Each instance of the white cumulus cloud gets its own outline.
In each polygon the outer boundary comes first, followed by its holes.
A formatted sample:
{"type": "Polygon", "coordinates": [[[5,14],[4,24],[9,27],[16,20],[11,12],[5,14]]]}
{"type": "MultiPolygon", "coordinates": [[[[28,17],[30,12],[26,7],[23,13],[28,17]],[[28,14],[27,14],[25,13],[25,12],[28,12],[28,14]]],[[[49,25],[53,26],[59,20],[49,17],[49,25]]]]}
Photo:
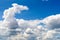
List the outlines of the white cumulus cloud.
{"type": "Polygon", "coordinates": [[[1,39],[0,40],[60,40],[60,14],[52,15],[45,18],[41,20],[36,20],[38,19],[34,20],[29,20],[19,19],[15,18],[15,14],[20,13],[21,13],[21,11],[30,9],[26,6],[21,5],[14,3],[11,5],[13,6],[7,9],[3,12],[3,16],[4,20],[0,20],[0,37],[1,39]]]}

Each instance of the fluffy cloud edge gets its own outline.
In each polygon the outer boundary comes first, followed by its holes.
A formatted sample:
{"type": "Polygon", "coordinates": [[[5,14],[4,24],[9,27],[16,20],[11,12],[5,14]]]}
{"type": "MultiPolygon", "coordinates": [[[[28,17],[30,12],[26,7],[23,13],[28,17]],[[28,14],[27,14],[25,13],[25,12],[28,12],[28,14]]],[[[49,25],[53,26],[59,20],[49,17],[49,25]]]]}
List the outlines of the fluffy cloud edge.
{"type": "Polygon", "coordinates": [[[57,36],[59,34],[60,34],[59,30],[58,30],[60,27],[60,20],[59,22],[60,18],[60,14],[56,14],[56,15],[49,16],[41,20],[27,20],[21,19],[17,19],[14,17],[16,13],[19,13],[24,10],[28,10],[29,8],[27,6],[19,5],[15,3],[11,5],[13,6],[12,7],[8,9],[7,8],[4,12],[4,15],[3,16],[4,20],[0,21],[0,34],[2,39],[0,40],[4,39],[2,40],[6,39],[7,40],[17,40],[15,39],[20,40],[51,40],[49,39],[54,40],[54,39],[58,40],[58,37],[54,37],[57,36]],[[12,14],[11,15],[11,13],[12,13],[12,14]],[[58,25],[59,25],[59,26],[58,27],[58,25]],[[2,31],[3,31],[3,32],[2,33],[2,31]],[[6,34],[7,34],[7,35],[6,36],[6,34]],[[49,34],[51,35],[48,35],[49,34]],[[56,35],[55,36],[55,34],[56,34],[56,35]],[[2,36],[3,36],[3,37],[2,38],[2,36]],[[5,37],[6,38],[4,38],[4,37],[5,37]],[[8,37],[8,38],[7,39],[7,37],[8,37]]]}

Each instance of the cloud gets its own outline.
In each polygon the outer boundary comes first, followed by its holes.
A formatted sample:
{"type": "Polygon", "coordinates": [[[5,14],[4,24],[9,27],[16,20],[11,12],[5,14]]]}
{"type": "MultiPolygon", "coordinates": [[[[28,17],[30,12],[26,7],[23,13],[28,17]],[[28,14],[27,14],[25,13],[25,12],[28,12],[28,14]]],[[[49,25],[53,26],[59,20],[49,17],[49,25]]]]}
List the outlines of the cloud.
{"type": "Polygon", "coordinates": [[[30,9],[26,6],[21,5],[14,3],[13,3],[11,8],[10,6],[10,8],[5,10],[3,14],[3,16],[4,20],[0,20],[0,37],[1,39],[0,40],[56,40],[54,39],[59,40],[60,40],[60,14],[52,15],[45,18],[41,20],[36,20],[38,19],[34,20],[29,20],[19,19],[15,18],[15,14],[20,13],[21,13],[21,11],[30,9]]]}
{"type": "Polygon", "coordinates": [[[14,17],[16,13],[19,13],[24,10],[28,10],[28,7],[27,6],[19,5],[15,3],[13,3],[11,8],[5,10],[4,13],[3,18],[6,18],[4,19],[9,18],[10,18],[14,17]]]}
{"type": "Polygon", "coordinates": [[[13,31],[10,30],[16,30],[16,29],[18,26],[18,24],[16,20],[15,15],[17,13],[19,13],[24,10],[28,10],[28,7],[27,6],[19,5],[15,3],[13,3],[12,6],[12,8],[11,6],[8,10],[7,8],[3,13],[3,16],[4,20],[0,21],[0,33],[1,31],[0,35],[5,35],[3,34],[7,35],[5,34],[12,35],[14,34],[17,32],[13,31]],[[2,32],[3,31],[5,32],[2,32]],[[14,32],[15,32],[15,33],[14,33],[14,32]]]}
{"type": "Polygon", "coordinates": [[[60,18],[60,14],[56,14],[58,15],[47,16],[49,17],[44,18],[44,20],[43,20],[45,24],[46,24],[48,28],[53,29],[60,28],[60,20],[59,22],[60,18]]]}
{"type": "Polygon", "coordinates": [[[39,25],[41,21],[39,20],[27,20],[21,19],[17,19],[18,25],[23,28],[23,27],[26,28],[31,27],[31,28],[35,27],[39,25]]]}

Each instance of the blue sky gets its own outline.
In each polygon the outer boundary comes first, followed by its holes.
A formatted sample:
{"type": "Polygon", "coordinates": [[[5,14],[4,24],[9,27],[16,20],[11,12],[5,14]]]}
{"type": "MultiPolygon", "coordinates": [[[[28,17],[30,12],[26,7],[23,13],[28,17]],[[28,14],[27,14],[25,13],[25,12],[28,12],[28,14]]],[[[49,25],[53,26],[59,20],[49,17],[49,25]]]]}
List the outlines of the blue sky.
{"type": "MultiPolygon", "coordinates": [[[[11,8],[11,4],[14,3],[15,3],[28,6],[29,8],[29,10],[21,13],[24,13],[22,14],[18,14],[17,13],[16,18],[22,18],[27,20],[32,19],[41,19],[46,17],[50,15],[59,14],[60,12],[60,0],[50,0],[46,1],[38,0],[1,0],[0,3],[0,17],[2,17],[3,12],[4,10],[9,8],[10,6],[11,8]]],[[[1,19],[3,18],[0,18],[1,19]]]]}

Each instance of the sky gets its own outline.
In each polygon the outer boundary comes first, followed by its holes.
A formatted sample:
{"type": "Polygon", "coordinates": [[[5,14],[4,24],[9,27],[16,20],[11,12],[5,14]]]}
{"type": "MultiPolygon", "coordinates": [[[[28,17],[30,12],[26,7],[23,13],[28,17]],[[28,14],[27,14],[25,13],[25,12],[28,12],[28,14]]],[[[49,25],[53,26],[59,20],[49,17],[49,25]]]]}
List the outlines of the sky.
{"type": "MultiPolygon", "coordinates": [[[[28,11],[22,12],[23,14],[18,14],[16,15],[16,18],[22,18],[27,20],[29,20],[29,19],[41,19],[54,14],[59,14],[60,13],[60,0],[48,0],[46,1],[46,0],[45,1],[44,0],[2,0],[0,1],[0,15],[2,15],[3,11],[8,8],[11,7],[11,5],[12,3],[17,3],[22,5],[27,5],[29,7],[29,10],[28,11]]],[[[0,16],[1,17],[1,16],[0,16]]],[[[1,19],[1,18],[0,19],[1,19]]]]}
{"type": "Polygon", "coordinates": [[[0,3],[0,40],[60,40],[60,0],[1,0],[0,3]]]}

